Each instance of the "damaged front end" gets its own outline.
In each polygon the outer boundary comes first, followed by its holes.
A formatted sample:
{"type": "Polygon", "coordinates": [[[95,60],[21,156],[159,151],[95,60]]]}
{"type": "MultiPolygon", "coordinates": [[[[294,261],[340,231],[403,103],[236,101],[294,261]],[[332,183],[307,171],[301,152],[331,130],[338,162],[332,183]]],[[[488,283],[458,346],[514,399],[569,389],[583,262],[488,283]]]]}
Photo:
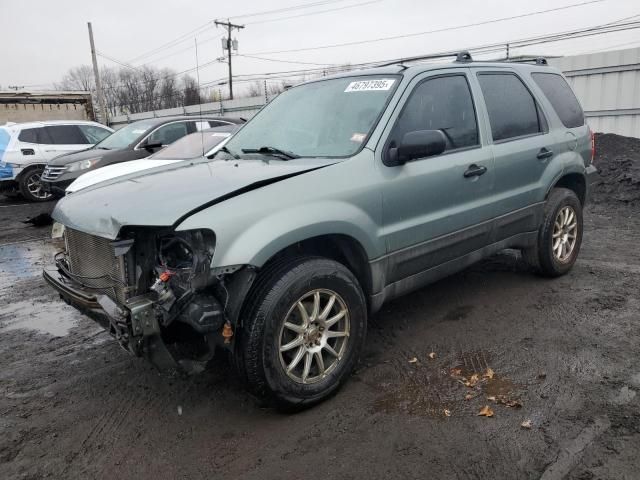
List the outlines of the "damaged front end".
{"type": "Polygon", "coordinates": [[[239,266],[216,269],[211,267],[215,244],[215,234],[209,230],[174,231],[168,228],[130,227],[123,229],[114,241],[68,228],[64,231],[65,249],[55,256],[55,269],[45,269],[44,277],[60,294],[63,299],[97,321],[115,337],[123,348],[136,355],[145,357],[161,369],[180,369],[190,373],[201,371],[212,357],[218,347],[230,348],[241,302],[255,275],[251,267],[239,266]]]}

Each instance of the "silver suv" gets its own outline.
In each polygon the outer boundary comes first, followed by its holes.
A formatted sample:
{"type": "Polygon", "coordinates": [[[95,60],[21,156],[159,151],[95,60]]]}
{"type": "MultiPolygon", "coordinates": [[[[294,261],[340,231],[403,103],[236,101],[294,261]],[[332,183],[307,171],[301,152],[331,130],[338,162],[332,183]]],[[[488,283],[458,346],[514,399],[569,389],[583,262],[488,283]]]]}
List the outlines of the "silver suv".
{"type": "Polygon", "coordinates": [[[520,249],[537,272],[552,277],[567,273],[576,260],[582,239],[582,211],[594,173],[592,139],[581,108],[564,77],[541,60],[530,64],[472,62],[466,53],[451,64],[394,65],[319,79],[289,89],[266,106],[211,158],[179,163],[96,185],[62,199],[53,213],[58,235],[64,230],[65,250],[56,255],[56,267],[43,274],[67,301],[102,323],[127,350],[165,368],[178,368],[191,372],[201,370],[217,349],[229,351],[240,375],[255,393],[284,405],[309,405],[328,397],[348,376],[363,349],[368,319],[386,301],[429,284],[505,248],[520,249]]]}

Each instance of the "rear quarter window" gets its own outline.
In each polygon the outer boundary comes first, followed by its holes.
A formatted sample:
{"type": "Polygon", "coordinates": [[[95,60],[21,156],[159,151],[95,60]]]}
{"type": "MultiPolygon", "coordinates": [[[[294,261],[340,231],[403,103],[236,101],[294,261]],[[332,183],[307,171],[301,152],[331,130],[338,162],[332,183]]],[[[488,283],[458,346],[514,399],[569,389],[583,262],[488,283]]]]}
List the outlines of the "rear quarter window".
{"type": "Polygon", "coordinates": [[[549,73],[533,73],[532,77],[552,105],[556,113],[565,127],[572,128],[583,126],[585,122],[582,108],[571,88],[563,77],[557,74],[549,73]]]}

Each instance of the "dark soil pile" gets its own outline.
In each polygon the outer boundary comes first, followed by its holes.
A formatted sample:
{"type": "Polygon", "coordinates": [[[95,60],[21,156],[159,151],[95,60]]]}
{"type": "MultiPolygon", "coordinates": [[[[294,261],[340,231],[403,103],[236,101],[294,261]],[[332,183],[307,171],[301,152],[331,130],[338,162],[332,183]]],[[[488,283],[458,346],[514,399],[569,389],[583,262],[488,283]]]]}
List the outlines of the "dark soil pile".
{"type": "Polygon", "coordinates": [[[599,133],[595,135],[596,156],[594,163],[598,169],[601,178],[593,189],[592,198],[595,203],[614,203],[621,202],[631,205],[640,205],[640,139],[612,134],[605,134],[599,133]]]}

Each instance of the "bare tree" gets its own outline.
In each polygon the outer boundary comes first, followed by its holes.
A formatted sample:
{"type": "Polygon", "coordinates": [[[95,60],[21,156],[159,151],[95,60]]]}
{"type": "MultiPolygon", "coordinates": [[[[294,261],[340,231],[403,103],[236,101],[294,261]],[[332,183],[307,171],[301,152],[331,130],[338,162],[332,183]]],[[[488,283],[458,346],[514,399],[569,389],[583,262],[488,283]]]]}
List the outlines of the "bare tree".
{"type": "Polygon", "coordinates": [[[81,65],[81,66],[70,69],[60,82],[54,84],[54,87],[59,90],[73,90],[92,91],[95,89],[94,78],[92,67],[85,65],[81,65]]]}
{"type": "Polygon", "coordinates": [[[195,79],[187,75],[182,78],[183,88],[183,103],[185,106],[192,105],[196,105],[200,103],[200,93],[198,85],[195,79]]]}

